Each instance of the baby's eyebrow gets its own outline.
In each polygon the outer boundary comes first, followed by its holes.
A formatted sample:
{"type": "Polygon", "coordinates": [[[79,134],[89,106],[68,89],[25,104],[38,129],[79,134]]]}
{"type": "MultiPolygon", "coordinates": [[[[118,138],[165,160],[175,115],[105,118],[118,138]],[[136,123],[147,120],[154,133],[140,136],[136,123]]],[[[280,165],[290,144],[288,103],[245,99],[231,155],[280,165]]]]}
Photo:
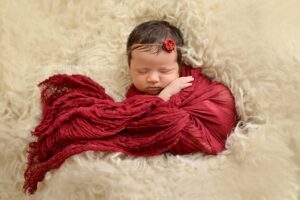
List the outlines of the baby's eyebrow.
{"type": "Polygon", "coordinates": [[[169,65],[167,66],[163,66],[158,69],[172,69],[176,67],[173,65],[169,65]]]}
{"type": "Polygon", "coordinates": [[[140,67],[135,70],[139,71],[148,71],[150,69],[147,67],[140,67]]]}

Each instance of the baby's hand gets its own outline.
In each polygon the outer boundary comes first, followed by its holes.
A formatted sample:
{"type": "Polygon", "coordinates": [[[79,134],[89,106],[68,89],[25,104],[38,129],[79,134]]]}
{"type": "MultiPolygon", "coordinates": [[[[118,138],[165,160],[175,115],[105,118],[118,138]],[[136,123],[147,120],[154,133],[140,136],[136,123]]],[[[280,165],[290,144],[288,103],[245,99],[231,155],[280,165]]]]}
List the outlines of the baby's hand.
{"type": "Polygon", "coordinates": [[[180,77],[176,79],[173,81],[162,90],[158,96],[166,101],[168,101],[171,96],[176,94],[182,90],[183,89],[192,85],[192,83],[191,82],[195,79],[191,76],[187,76],[189,77],[180,77]]]}

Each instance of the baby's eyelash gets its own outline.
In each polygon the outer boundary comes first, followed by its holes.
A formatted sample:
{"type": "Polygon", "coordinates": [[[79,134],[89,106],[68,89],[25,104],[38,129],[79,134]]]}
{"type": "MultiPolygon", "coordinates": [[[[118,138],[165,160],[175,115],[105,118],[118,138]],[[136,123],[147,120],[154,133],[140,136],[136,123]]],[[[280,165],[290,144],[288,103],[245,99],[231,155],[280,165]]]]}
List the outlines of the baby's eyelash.
{"type": "Polygon", "coordinates": [[[160,72],[165,73],[172,71],[171,69],[162,69],[164,70],[160,70],[160,72]]]}
{"type": "Polygon", "coordinates": [[[147,70],[140,70],[136,72],[143,74],[148,72],[147,71],[147,70]]]}

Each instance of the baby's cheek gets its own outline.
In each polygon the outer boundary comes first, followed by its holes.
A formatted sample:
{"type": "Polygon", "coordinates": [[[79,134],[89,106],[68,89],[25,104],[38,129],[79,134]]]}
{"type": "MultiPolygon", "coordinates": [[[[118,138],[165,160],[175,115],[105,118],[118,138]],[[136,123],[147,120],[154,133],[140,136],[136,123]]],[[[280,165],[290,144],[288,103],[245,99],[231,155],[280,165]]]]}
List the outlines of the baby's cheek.
{"type": "Polygon", "coordinates": [[[141,90],[141,88],[142,90],[144,86],[145,88],[145,78],[144,78],[141,76],[136,76],[132,77],[132,79],[133,83],[136,88],[141,90]]]}
{"type": "Polygon", "coordinates": [[[165,86],[169,85],[169,84],[178,78],[179,78],[179,74],[174,74],[167,76],[165,79],[165,86]]]}

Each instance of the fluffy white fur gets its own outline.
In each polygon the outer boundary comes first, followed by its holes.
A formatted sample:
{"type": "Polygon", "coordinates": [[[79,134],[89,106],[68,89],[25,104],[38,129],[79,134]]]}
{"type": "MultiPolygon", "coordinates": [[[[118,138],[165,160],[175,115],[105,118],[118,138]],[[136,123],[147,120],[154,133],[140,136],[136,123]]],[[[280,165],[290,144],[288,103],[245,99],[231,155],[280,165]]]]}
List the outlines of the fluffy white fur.
{"type": "Polygon", "coordinates": [[[167,0],[143,1],[95,1],[31,0],[25,1],[9,0],[0,0],[0,185],[0,199],[60,200],[132,199],[213,200],[295,200],[300,198],[300,144],[299,123],[300,113],[299,95],[300,83],[300,16],[299,12],[300,2],[296,0],[252,0],[175,1],[167,0]],[[227,142],[227,150],[216,156],[205,156],[200,153],[182,156],[164,155],[149,158],[129,157],[119,153],[86,152],[68,159],[59,169],[48,173],[44,181],[39,184],[36,194],[31,196],[24,194],[22,190],[23,174],[26,164],[26,145],[35,138],[30,137],[30,132],[39,123],[40,117],[39,91],[36,84],[54,73],[78,73],[88,75],[105,87],[108,94],[112,95],[116,101],[121,101],[130,82],[125,49],[127,36],[136,24],[149,19],[165,19],[178,26],[183,31],[186,42],[186,58],[195,65],[203,65],[205,74],[214,80],[221,81],[230,87],[236,98],[236,103],[241,121],[227,142]]]}

